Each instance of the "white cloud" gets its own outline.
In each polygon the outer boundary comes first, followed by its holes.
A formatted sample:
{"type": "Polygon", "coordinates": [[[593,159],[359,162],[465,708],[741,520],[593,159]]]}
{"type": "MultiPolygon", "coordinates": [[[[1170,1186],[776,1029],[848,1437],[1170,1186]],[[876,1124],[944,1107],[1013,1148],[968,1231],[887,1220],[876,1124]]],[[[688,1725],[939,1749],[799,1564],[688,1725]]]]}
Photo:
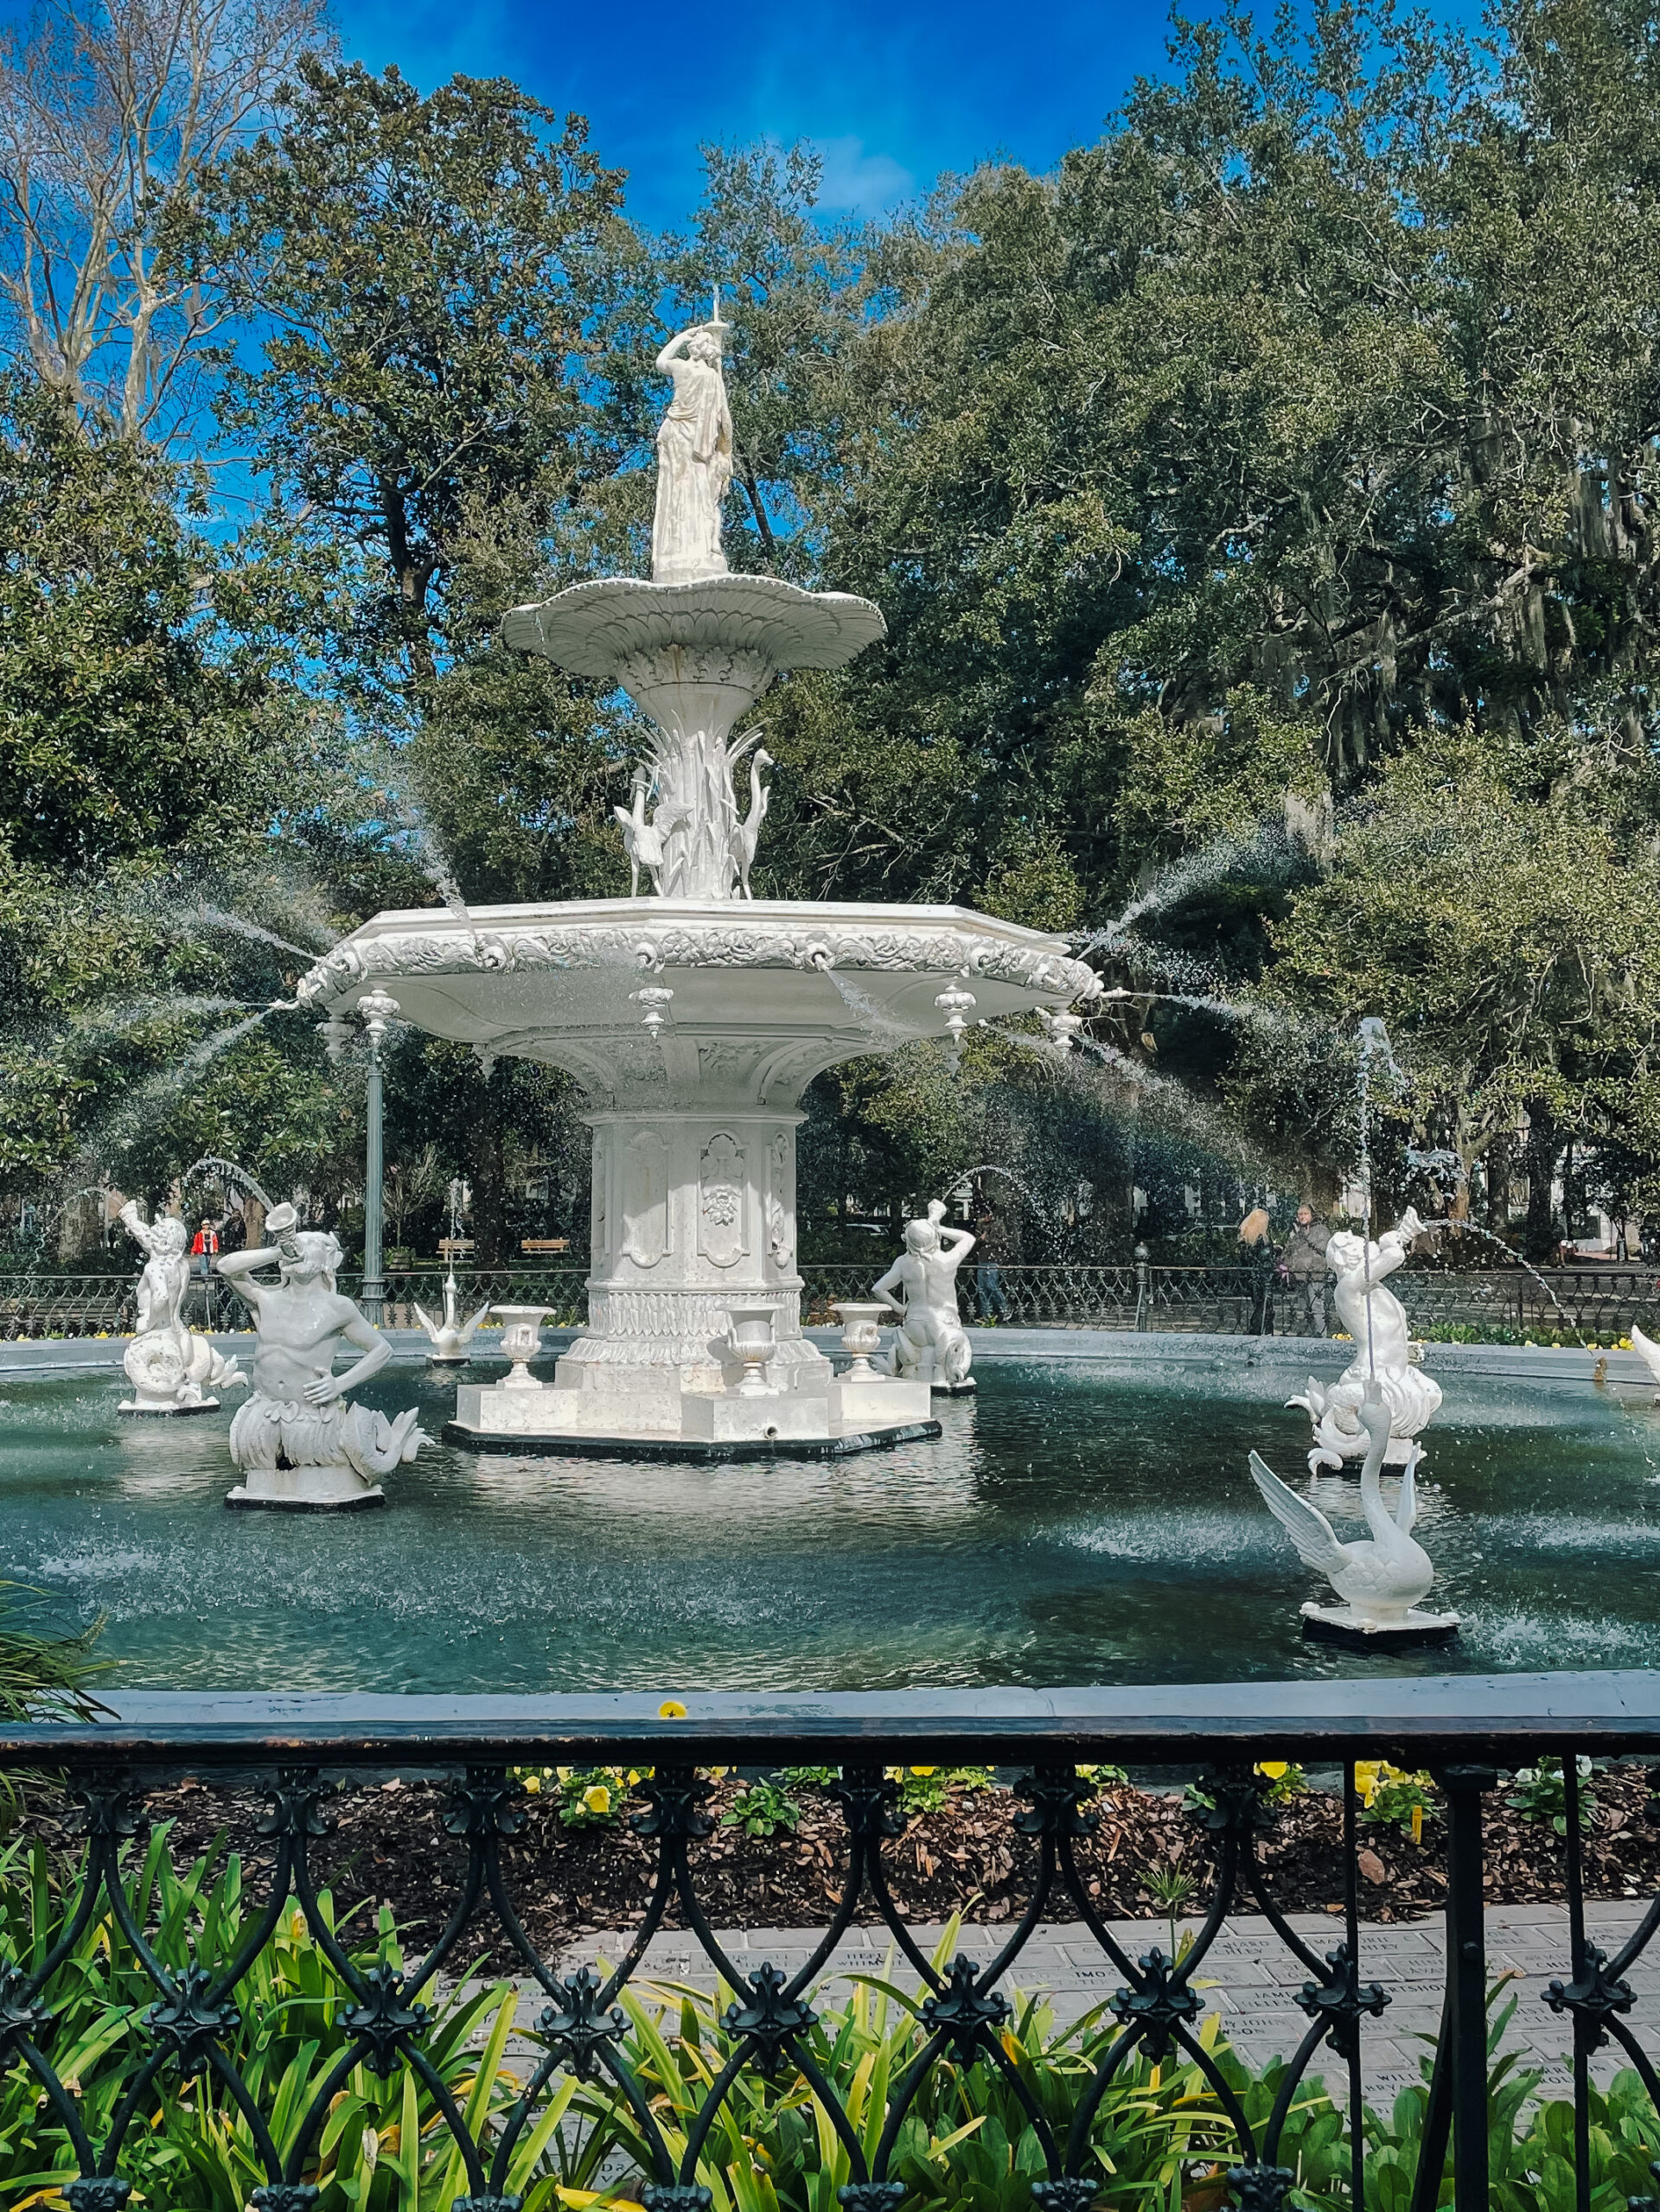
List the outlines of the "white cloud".
{"type": "Polygon", "coordinates": [[[814,148],[823,163],[819,203],[827,208],[875,214],[912,195],[916,183],[911,172],[886,153],[866,153],[862,138],[848,136],[813,141],[814,148]]]}

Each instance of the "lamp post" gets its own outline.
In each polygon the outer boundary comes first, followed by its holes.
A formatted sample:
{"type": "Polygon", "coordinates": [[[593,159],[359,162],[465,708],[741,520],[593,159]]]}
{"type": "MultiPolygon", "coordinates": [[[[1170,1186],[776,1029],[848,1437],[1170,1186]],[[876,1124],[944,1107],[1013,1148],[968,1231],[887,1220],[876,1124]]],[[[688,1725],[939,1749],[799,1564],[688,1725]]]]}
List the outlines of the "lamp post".
{"type": "MultiPolygon", "coordinates": [[[[382,1268],[383,1211],[383,1075],[380,1050],[389,1024],[399,1010],[398,1002],[378,988],[359,998],[357,1010],[362,1019],[369,1049],[364,1192],[364,1260],[360,1303],[367,1318],[378,1326],[381,1320],[385,1286],[382,1268]]],[[[329,1061],[337,1064],[342,1060],[354,1034],[351,1022],[336,1015],[319,1025],[329,1061]]]]}
{"type": "Polygon", "coordinates": [[[378,989],[358,998],[358,1011],[362,1017],[369,1045],[364,1200],[364,1256],[361,1301],[367,1318],[377,1327],[381,1323],[384,1291],[382,1250],[383,1227],[383,1083],[380,1049],[389,1023],[399,1012],[398,1002],[378,989]]]}

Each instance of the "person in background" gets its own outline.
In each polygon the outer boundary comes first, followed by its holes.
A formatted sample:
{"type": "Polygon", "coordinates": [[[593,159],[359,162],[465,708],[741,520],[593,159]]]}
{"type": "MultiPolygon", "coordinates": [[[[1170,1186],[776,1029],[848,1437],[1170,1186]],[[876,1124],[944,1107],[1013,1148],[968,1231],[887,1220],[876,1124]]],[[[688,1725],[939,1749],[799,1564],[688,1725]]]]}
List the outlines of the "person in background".
{"type": "Polygon", "coordinates": [[[1293,1287],[1301,1292],[1304,1311],[1312,1334],[1321,1338],[1327,1335],[1326,1287],[1330,1269],[1326,1253],[1331,1231],[1316,1220],[1312,1208],[1306,1203],[1298,1208],[1294,1225],[1281,1257],[1281,1265],[1293,1287]]]}
{"type": "Polygon", "coordinates": [[[1251,1304],[1248,1332],[1262,1336],[1274,1332],[1274,1292],[1279,1258],[1270,1233],[1270,1218],[1266,1207],[1253,1208],[1242,1222],[1237,1233],[1243,1259],[1249,1272],[1251,1304]]]}
{"type": "Polygon", "coordinates": [[[204,1214],[201,1219],[190,1246],[193,1270],[201,1281],[205,1325],[210,1331],[214,1324],[212,1297],[212,1266],[220,1250],[219,1233],[222,1220],[217,1221],[204,1214]]]}
{"type": "Polygon", "coordinates": [[[980,1320],[983,1322],[1006,1320],[1008,1310],[1006,1294],[1001,1290],[999,1266],[1001,1240],[995,1217],[988,1211],[979,1214],[974,1224],[978,1251],[975,1283],[980,1320]]]}

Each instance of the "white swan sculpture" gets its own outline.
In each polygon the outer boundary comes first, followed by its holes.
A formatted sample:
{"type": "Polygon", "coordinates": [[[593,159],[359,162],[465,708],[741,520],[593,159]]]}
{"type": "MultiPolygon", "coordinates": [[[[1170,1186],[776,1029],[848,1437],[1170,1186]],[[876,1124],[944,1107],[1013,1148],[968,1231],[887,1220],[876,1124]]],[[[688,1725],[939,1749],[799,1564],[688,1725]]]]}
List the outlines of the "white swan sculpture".
{"type": "MultiPolygon", "coordinates": [[[[1633,1323],[1630,1331],[1631,1344],[1643,1360],[1657,1386],[1660,1386],[1660,1343],[1649,1337],[1633,1323]]],[[[1657,1388],[1656,1402],[1660,1404],[1660,1388],[1657,1388]]]]}
{"type": "Polygon", "coordinates": [[[427,1357],[431,1365],[463,1365],[468,1361],[470,1341],[491,1308],[488,1300],[463,1324],[459,1318],[458,1288],[452,1265],[444,1284],[444,1314],[442,1321],[434,1321],[418,1303],[413,1304],[414,1314],[430,1340],[432,1348],[427,1357]]]}
{"type": "Polygon", "coordinates": [[[1422,1452],[1414,1444],[1402,1470],[1398,1503],[1392,1517],[1382,1496],[1380,1476],[1390,1434],[1390,1409],[1375,1382],[1357,1411],[1370,1441],[1361,1472],[1361,1501],[1372,1539],[1346,1543],[1339,1540],[1322,1512],[1286,1486],[1254,1450],[1250,1455],[1251,1473],[1267,1505],[1286,1529],[1305,1563],[1326,1577],[1344,1604],[1340,1607],[1302,1606],[1306,1634],[1337,1641],[1442,1641],[1457,1633],[1459,1616],[1426,1614],[1416,1608],[1435,1579],[1433,1562],[1410,1533],[1416,1517],[1414,1469],[1422,1452]]]}

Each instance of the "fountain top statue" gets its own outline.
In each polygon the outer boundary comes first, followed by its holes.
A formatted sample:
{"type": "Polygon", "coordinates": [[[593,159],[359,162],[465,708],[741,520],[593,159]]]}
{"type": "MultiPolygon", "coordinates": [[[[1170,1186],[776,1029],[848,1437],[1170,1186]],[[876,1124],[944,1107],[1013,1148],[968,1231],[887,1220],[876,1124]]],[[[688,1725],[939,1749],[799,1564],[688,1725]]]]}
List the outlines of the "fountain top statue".
{"type": "Polygon", "coordinates": [[[734,469],[732,424],[722,370],[724,323],[719,321],[718,290],[713,319],[678,333],[657,354],[656,367],[674,379],[674,397],[658,432],[656,492],[653,540],[653,581],[661,584],[693,583],[728,572],[721,547],[722,506],[734,469]]]}
{"type": "Polygon", "coordinates": [[[721,545],[722,509],[733,468],[733,428],[722,368],[724,334],[717,289],[712,319],[676,333],[657,354],[656,367],[674,380],[674,394],[658,431],[652,579],[607,578],[575,585],[545,603],[511,609],[501,626],[505,642],[626,690],[654,724],[648,761],[631,811],[618,811],[637,893],[642,869],[651,893],[665,898],[725,901],[750,896],[750,875],[768,799],[758,726],[735,740],[731,733],[782,670],[839,667],[887,634],[879,609],[847,593],[809,592],[775,577],[731,575],[721,545]],[[749,813],[740,815],[731,775],[750,757],[749,813]]]}

